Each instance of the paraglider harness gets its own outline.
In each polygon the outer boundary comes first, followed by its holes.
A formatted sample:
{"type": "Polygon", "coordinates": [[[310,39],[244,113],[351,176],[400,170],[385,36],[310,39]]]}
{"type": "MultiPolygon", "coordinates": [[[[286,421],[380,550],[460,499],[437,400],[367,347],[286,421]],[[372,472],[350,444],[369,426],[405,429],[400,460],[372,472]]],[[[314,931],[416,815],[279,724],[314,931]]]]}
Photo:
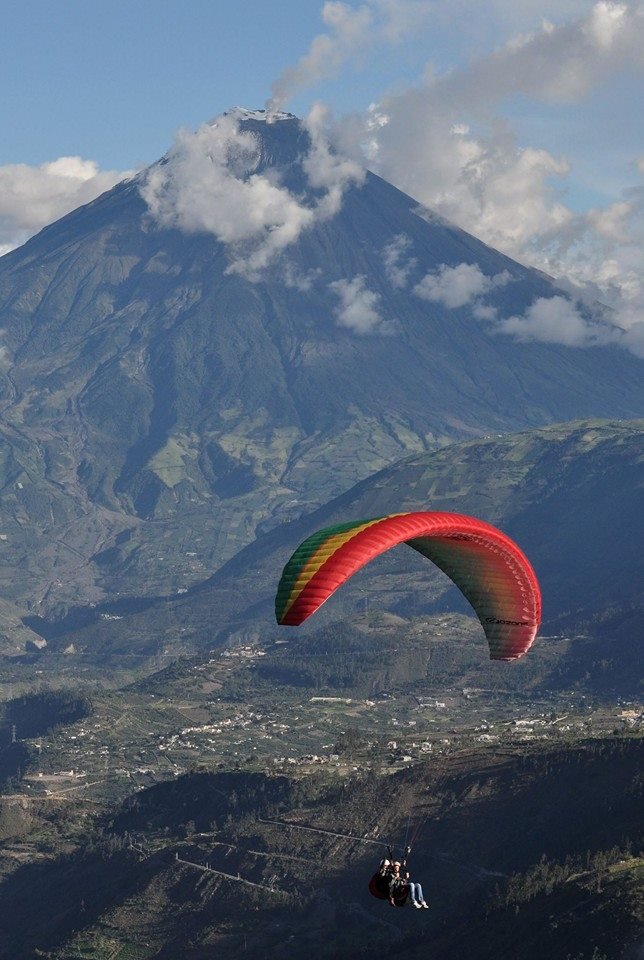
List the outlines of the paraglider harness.
{"type": "MultiPolygon", "coordinates": [[[[393,888],[393,893],[390,887],[391,879],[391,873],[387,870],[383,871],[384,859],[380,869],[371,878],[368,885],[370,894],[379,900],[386,900],[393,899],[395,906],[404,907],[407,901],[410,892],[408,883],[402,881],[393,888]]],[[[407,863],[407,859],[412,850],[408,845],[404,850],[403,858],[400,862],[402,871],[407,863]]],[[[394,855],[392,847],[387,845],[387,852],[390,864],[394,862],[394,855]]]]}

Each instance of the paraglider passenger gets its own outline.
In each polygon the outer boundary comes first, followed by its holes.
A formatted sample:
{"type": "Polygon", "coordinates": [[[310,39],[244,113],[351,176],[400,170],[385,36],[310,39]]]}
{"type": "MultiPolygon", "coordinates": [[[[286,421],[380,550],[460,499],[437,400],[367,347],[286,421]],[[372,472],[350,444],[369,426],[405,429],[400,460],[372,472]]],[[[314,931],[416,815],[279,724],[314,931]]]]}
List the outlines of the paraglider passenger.
{"type": "Polygon", "coordinates": [[[423,892],[420,883],[411,881],[409,872],[401,876],[401,863],[398,861],[394,861],[391,866],[391,875],[389,883],[389,904],[395,906],[396,899],[400,898],[406,888],[409,893],[411,901],[416,909],[429,908],[427,903],[425,902],[423,892]]]}
{"type": "Polygon", "coordinates": [[[398,860],[391,863],[389,871],[388,894],[388,898],[390,906],[395,906],[395,900],[402,895],[405,885],[405,881],[400,874],[401,863],[398,860]]]}

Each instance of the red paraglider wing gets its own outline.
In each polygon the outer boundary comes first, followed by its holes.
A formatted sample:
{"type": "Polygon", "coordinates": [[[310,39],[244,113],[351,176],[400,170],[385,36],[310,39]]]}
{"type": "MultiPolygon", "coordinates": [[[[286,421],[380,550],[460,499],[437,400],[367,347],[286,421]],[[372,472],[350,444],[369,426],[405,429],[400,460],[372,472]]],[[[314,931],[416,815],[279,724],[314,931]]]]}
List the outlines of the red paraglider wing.
{"type": "Polygon", "coordinates": [[[522,656],[532,644],[540,622],[541,600],[537,578],[528,560],[517,544],[495,527],[475,518],[444,512],[415,512],[347,523],[318,531],[300,545],[284,569],[276,597],[276,617],[279,624],[298,625],[305,620],[360,568],[374,558],[400,543],[406,543],[429,559],[447,574],[470,602],[483,626],[489,644],[491,660],[511,660],[522,656]]]}

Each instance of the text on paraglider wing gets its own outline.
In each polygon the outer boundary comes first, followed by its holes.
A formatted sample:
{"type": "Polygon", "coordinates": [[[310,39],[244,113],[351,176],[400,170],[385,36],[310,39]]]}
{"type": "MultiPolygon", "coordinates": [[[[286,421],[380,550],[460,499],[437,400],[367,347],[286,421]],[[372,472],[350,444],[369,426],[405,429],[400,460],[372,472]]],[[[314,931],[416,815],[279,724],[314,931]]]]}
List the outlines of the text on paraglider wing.
{"type": "Polygon", "coordinates": [[[485,620],[486,623],[492,623],[506,625],[512,625],[516,626],[523,625],[530,625],[528,621],[520,621],[503,619],[499,619],[492,617],[486,617],[485,620]]]}

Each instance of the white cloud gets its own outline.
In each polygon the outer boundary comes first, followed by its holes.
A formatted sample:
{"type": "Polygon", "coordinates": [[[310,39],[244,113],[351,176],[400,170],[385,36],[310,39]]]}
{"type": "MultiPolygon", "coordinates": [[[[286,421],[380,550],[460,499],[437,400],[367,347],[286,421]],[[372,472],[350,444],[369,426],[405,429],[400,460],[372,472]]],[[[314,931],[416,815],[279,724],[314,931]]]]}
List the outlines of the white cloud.
{"type": "Polygon", "coordinates": [[[569,346],[587,346],[597,343],[597,332],[585,319],[574,304],[562,295],[549,298],[539,298],[533,302],[523,316],[513,316],[500,321],[497,328],[501,332],[512,335],[518,340],[557,343],[569,346]]]}
{"type": "Polygon", "coordinates": [[[644,32],[644,20],[640,4],[598,2],[580,19],[556,25],[544,20],[539,30],[511,40],[499,49],[473,63],[467,69],[454,71],[436,80],[451,102],[498,102],[513,92],[556,102],[579,100],[609,74],[621,69],[628,64],[641,66],[644,56],[641,44],[644,32]]]}
{"type": "MultiPolygon", "coordinates": [[[[644,257],[644,187],[625,190],[625,199],[602,208],[593,209],[572,218],[565,229],[543,238],[541,249],[537,250],[538,264],[551,274],[561,278],[557,282],[562,288],[587,304],[595,304],[598,300],[610,307],[612,320],[625,330],[644,321],[644,278],[642,274],[642,264],[644,257]]],[[[637,343],[637,336],[624,338],[624,344],[637,343]]]]}
{"type": "Polygon", "coordinates": [[[463,262],[454,267],[444,264],[440,265],[436,271],[428,273],[413,289],[413,293],[420,298],[439,303],[451,309],[462,307],[489,292],[494,288],[509,282],[510,276],[506,271],[493,277],[486,276],[477,265],[463,262]]]}
{"type": "Polygon", "coordinates": [[[595,45],[601,48],[608,49],[619,39],[619,35],[628,13],[628,6],[623,3],[607,2],[607,0],[600,0],[593,8],[586,24],[585,31],[595,45]]]}
{"type": "Polygon", "coordinates": [[[484,320],[493,320],[497,318],[498,314],[497,308],[491,305],[486,305],[477,302],[472,305],[472,313],[477,319],[484,320]]]}
{"type": "Polygon", "coordinates": [[[330,290],[338,296],[340,302],[336,310],[337,322],[357,333],[364,334],[376,332],[385,332],[384,322],[377,308],[380,296],[367,288],[365,276],[359,275],[350,280],[343,279],[332,282],[328,285],[330,290]]]}
{"type": "Polygon", "coordinates": [[[512,278],[507,270],[492,277],[486,276],[476,264],[461,263],[454,267],[443,264],[435,271],[427,274],[413,289],[413,293],[423,299],[439,303],[451,310],[468,306],[476,319],[489,323],[496,333],[509,335],[522,342],[538,341],[577,347],[616,345],[627,349],[639,357],[644,358],[644,311],[636,307],[628,310],[614,311],[602,307],[593,294],[570,283],[561,284],[562,288],[567,288],[573,298],[561,295],[538,298],[521,314],[500,319],[498,306],[484,303],[479,299],[493,290],[510,282],[512,278]]]}
{"type": "Polygon", "coordinates": [[[257,139],[252,133],[241,131],[235,116],[222,116],[214,124],[204,124],[195,133],[181,129],[164,162],[150,169],[141,187],[141,192],[153,217],[161,226],[178,228],[186,232],[204,232],[212,234],[225,244],[232,245],[251,273],[264,267],[271,257],[292,242],[313,219],[313,211],[300,204],[290,192],[266,176],[254,172],[259,164],[260,152],[257,139]],[[254,246],[242,259],[241,248],[252,241],[254,246]]]}
{"type": "Polygon", "coordinates": [[[149,170],[140,190],[151,215],[161,226],[178,228],[186,232],[208,232],[227,246],[231,261],[227,271],[240,273],[250,280],[257,280],[266,267],[316,221],[334,216],[340,208],[344,190],[352,183],[360,183],[364,175],[361,166],[332,154],[323,130],[325,111],[315,107],[306,123],[311,140],[310,150],[302,163],[309,185],[319,192],[310,203],[295,195],[279,183],[275,171],[258,172],[260,160],[260,142],[254,134],[241,128],[236,115],[224,115],[211,124],[204,124],[195,133],[181,130],[165,160],[149,170]]]}
{"type": "Polygon", "coordinates": [[[540,149],[518,146],[514,135],[508,126],[497,120],[489,133],[471,134],[467,125],[457,123],[455,113],[443,99],[430,97],[431,110],[419,93],[417,105],[396,104],[391,113],[380,113],[380,107],[374,109],[359,131],[352,120],[352,137],[367,143],[371,161],[377,172],[431,209],[494,246],[518,258],[524,257],[534,238],[565,225],[574,216],[557,197],[552,182],[554,178],[562,179],[569,171],[568,163],[540,149]]]}
{"type": "Polygon", "coordinates": [[[460,28],[466,36],[480,36],[486,28],[499,38],[496,43],[502,43],[505,35],[509,30],[513,36],[519,32],[533,29],[534,24],[549,19],[560,20],[583,16],[588,10],[590,0],[508,0],[486,0],[485,4],[479,0],[432,0],[432,7],[438,22],[453,23],[456,19],[460,28]]]}
{"type": "Polygon", "coordinates": [[[407,286],[410,275],[417,263],[417,259],[408,256],[411,245],[410,238],[402,234],[398,234],[385,246],[382,252],[383,261],[387,278],[394,287],[401,289],[407,286]]]}
{"type": "Polygon", "coordinates": [[[25,241],[45,226],[76,208],[91,201],[129,175],[130,171],[100,171],[96,162],[69,155],[36,167],[22,164],[0,166],[0,255],[8,252],[25,241]]]}
{"type": "Polygon", "coordinates": [[[314,103],[303,125],[309,134],[311,145],[307,154],[303,160],[302,165],[310,185],[315,189],[323,189],[328,192],[318,202],[316,213],[323,218],[334,216],[340,209],[344,192],[351,185],[361,185],[365,177],[365,170],[360,164],[332,150],[326,132],[330,118],[328,109],[320,103],[314,103]]]}
{"type": "Polygon", "coordinates": [[[628,349],[636,355],[644,358],[644,320],[634,320],[627,329],[607,321],[606,317],[587,318],[576,303],[561,295],[548,298],[539,298],[530,305],[523,315],[510,317],[499,321],[495,326],[498,332],[510,335],[521,341],[536,341],[561,344],[566,346],[588,348],[586,347],[613,345],[628,349]]]}
{"type": "Polygon", "coordinates": [[[621,201],[602,209],[594,209],[588,212],[588,225],[602,237],[624,243],[628,237],[628,221],[633,213],[632,204],[625,201],[621,201]]]}

